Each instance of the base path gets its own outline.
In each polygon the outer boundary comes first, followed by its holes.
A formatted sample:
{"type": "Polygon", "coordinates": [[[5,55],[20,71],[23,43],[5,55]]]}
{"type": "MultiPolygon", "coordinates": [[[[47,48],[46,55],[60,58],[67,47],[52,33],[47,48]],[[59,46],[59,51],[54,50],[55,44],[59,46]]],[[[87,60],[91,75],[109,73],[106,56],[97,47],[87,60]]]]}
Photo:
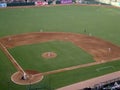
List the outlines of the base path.
{"type": "Polygon", "coordinates": [[[91,36],[79,34],[72,33],[56,32],[36,32],[34,33],[29,33],[17,35],[9,36],[1,38],[0,41],[0,42],[5,45],[4,46],[8,48],[12,48],[17,46],[31,44],[43,42],[53,41],[57,40],[62,41],[72,42],[73,43],[87,52],[92,55],[95,60],[98,61],[107,61],[116,60],[120,59],[120,47],[104,40],[91,36]]]}
{"type": "Polygon", "coordinates": [[[103,82],[105,82],[109,80],[112,80],[116,78],[120,78],[120,71],[116,72],[109,74],[98,77],[94,78],[84,81],[70,85],[57,89],[58,90],[82,90],[83,88],[90,87],[94,87],[94,85],[99,84],[103,82]]]}
{"type": "Polygon", "coordinates": [[[57,41],[55,40],[71,42],[82,49],[87,52],[91,55],[92,55],[94,59],[97,62],[91,63],[87,63],[89,64],[75,66],[62,69],[42,73],[33,73],[33,72],[29,70],[30,71],[25,71],[28,75],[29,76],[27,80],[21,80],[21,73],[19,72],[20,70],[12,75],[11,80],[12,78],[12,81],[22,85],[33,84],[42,80],[43,76],[43,75],[52,74],[69,70],[77,69],[78,68],[90,66],[107,62],[120,59],[120,47],[109,42],[92,36],[80,34],[71,33],[59,32],[36,32],[32,33],[27,33],[18,35],[8,36],[1,38],[0,37],[0,41],[4,46],[6,48],[13,48],[17,46],[32,44],[38,43],[42,42],[40,43],[51,41],[57,41]]]}
{"type": "Polygon", "coordinates": [[[15,83],[20,85],[24,85],[33,84],[38,82],[42,80],[43,79],[43,75],[41,73],[34,71],[29,70],[25,71],[23,69],[17,62],[14,58],[9,52],[5,46],[0,42],[0,47],[1,49],[11,62],[17,70],[17,72],[12,75],[11,80],[15,83]]]}

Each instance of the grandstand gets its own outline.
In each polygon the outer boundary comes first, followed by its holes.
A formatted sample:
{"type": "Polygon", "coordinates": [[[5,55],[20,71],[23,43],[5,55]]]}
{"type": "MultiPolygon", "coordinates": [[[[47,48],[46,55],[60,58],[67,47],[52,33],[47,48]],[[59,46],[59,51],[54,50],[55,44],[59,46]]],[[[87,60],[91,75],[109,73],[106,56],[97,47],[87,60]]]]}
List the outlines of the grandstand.
{"type": "MultiPolygon", "coordinates": [[[[84,2],[88,1],[89,2],[101,2],[105,3],[116,2],[120,2],[120,0],[78,0],[76,1],[84,2]]],[[[44,1],[42,0],[0,0],[0,2],[5,2],[9,3],[16,2],[31,2],[40,1],[44,1]]],[[[49,1],[50,0],[48,0],[48,1],[49,1]]]]}
{"type": "Polygon", "coordinates": [[[41,1],[39,0],[0,0],[0,2],[12,3],[13,2],[30,2],[41,1]]]}
{"type": "MultiPolygon", "coordinates": [[[[104,2],[103,1],[95,0],[0,0],[0,3],[7,3],[7,6],[26,6],[29,4],[26,3],[31,3],[29,5],[35,5],[35,2],[47,2],[49,4],[54,4],[52,3],[56,4],[70,4],[74,3],[81,4],[103,4],[104,2]],[[64,3],[62,3],[62,2],[63,2],[64,3]],[[16,4],[17,2],[17,5],[16,4]],[[14,5],[14,4],[15,4],[16,5],[14,5]]],[[[107,3],[105,4],[110,4],[108,3],[107,3]]]]}
{"type": "Polygon", "coordinates": [[[105,82],[101,82],[100,84],[97,84],[93,87],[87,87],[81,90],[120,90],[120,78],[114,78],[116,79],[109,80],[105,82]]]}

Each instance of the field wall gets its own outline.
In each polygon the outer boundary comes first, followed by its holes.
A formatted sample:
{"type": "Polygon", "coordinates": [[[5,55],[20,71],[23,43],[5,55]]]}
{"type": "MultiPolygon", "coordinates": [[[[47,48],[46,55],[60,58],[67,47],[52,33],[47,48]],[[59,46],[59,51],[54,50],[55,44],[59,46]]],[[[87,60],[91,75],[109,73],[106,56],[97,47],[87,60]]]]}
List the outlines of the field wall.
{"type": "Polygon", "coordinates": [[[101,3],[109,4],[115,6],[120,7],[120,0],[95,0],[101,3]]]}

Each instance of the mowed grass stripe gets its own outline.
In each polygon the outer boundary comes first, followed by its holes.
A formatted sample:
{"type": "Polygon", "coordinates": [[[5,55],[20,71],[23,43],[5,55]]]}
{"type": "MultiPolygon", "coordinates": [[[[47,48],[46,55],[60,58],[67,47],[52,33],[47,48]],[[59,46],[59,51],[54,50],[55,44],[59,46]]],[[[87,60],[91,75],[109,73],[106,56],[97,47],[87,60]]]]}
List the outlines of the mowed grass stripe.
{"type": "Polygon", "coordinates": [[[94,62],[94,61],[91,55],[90,55],[86,52],[82,50],[81,49],[70,42],[54,41],[50,42],[49,42],[37,44],[23,46],[12,48],[14,49],[10,49],[10,52],[13,56],[18,62],[22,66],[26,69],[33,69],[44,72],[45,71],[49,71],[58,69],[68,67],[74,66],[82,64],[91,63],[89,62],[94,62]],[[41,56],[43,54],[41,53],[47,52],[51,52],[51,51],[56,53],[58,57],[50,59],[46,59],[41,56]]]}
{"type": "Polygon", "coordinates": [[[0,25],[0,29],[1,31],[0,36],[4,36],[6,35],[22,33],[29,32],[36,32],[41,30],[42,29],[44,31],[59,31],[70,32],[83,33],[86,34],[86,33],[84,33],[84,29],[87,29],[87,33],[92,33],[92,35],[106,39],[116,43],[120,45],[119,40],[119,32],[120,24],[119,26],[120,21],[118,19],[120,14],[119,13],[120,10],[119,9],[111,8],[98,7],[82,6],[60,6],[56,7],[49,7],[33,8],[29,8],[5,9],[1,9],[0,12],[0,18],[1,20],[0,25]]]}

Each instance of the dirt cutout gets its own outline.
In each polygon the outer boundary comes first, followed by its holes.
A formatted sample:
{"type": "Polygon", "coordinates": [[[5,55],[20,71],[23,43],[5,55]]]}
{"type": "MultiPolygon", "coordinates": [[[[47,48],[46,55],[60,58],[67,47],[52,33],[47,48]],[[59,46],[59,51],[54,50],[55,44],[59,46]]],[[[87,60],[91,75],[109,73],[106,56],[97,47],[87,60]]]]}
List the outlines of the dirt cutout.
{"type": "Polygon", "coordinates": [[[19,71],[15,73],[11,76],[11,80],[15,83],[21,85],[27,85],[34,84],[40,82],[43,78],[43,77],[42,73],[36,72],[38,71],[27,70],[25,71],[28,76],[26,80],[25,80],[22,78],[23,76],[21,72],[19,71]]]}
{"type": "Polygon", "coordinates": [[[42,54],[42,57],[46,59],[49,59],[54,58],[58,55],[54,52],[46,52],[42,54]]]}

